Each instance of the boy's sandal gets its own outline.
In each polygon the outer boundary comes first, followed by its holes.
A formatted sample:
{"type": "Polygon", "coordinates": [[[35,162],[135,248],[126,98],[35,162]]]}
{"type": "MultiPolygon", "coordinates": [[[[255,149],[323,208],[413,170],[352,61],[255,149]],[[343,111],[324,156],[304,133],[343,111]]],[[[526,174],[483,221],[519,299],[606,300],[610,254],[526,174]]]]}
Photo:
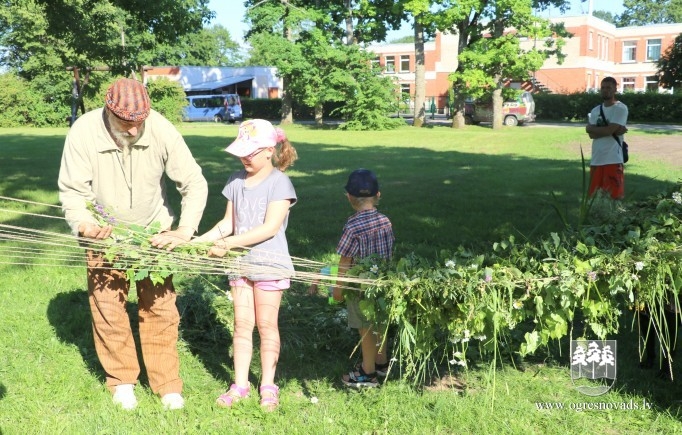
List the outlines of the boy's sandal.
{"type": "Polygon", "coordinates": [[[365,372],[361,365],[352,370],[346,375],[342,376],[342,382],[347,386],[355,388],[359,388],[366,387],[371,388],[378,387],[379,385],[376,372],[370,373],[369,374],[365,372]]]}
{"type": "Polygon", "coordinates": [[[232,384],[227,392],[219,396],[216,402],[218,406],[225,407],[231,407],[235,403],[249,396],[250,387],[240,387],[236,384],[232,384]]]}
{"type": "MultiPolygon", "coordinates": [[[[376,363],[375,362],[375,367],[376,375],[381,378],[385,378],[387,375],[389,367],[390,362],[387,362],[382,364],[376,363]]],[[[354,371],[355,371],[359,372],[362,367],[362,362],[358,362],[354,367],[354,371]]]]}
{"type": "Polygon", "coordinates": [[[266,411],[272,411],[278,406],[279,402],[279,388],[275,385],[262,385],[260,388],[261,399],[260,404],[266,411]]]}

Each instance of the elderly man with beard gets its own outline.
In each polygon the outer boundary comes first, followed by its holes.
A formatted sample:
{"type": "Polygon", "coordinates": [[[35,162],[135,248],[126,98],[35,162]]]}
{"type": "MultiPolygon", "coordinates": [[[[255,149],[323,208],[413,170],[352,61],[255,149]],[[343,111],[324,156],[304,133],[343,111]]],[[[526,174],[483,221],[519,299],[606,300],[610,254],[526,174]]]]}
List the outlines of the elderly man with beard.
{"type": "MultiPolygon", "coordinates": [[[[152,238],[151,243],[158,248],[170,249],[190,239],[197,230],[206,203],[208,188],[200,168],[177,129],[159,113],[151,109],[149,96],[143,84],[131,79],[119,79],[112,84],[106,94],[104,107],[84,114],[73,124],[66,138],[58,181],[60,198],[66,219],[73,232],[86,247],[88,293],[96,353],[106,375],[106,382],[115,403],[125,409],[134,409],[137,405],[134,389],[141,371],[136,346],[126,308],[130,284],[123,270],[114,269],[89,242],[101,241],[111,236],[112,226],[100,226],[89,210],[87,205],[93,203],[103,206],[120,222],[147,226],[158,220],[166,230],[152,238]],[[173,181],[182,198],[180,219],[176,229],[170,229],[175,217],[166,195],[166,177],[173,181]]],[[[161,397],[161,402],[166,409],[181,409],[184,405],[177,347],[179,316],[172,276],[161,284],[153,284],[148,277],[136,282],[141,350],[151,390],[161,397]]]]}

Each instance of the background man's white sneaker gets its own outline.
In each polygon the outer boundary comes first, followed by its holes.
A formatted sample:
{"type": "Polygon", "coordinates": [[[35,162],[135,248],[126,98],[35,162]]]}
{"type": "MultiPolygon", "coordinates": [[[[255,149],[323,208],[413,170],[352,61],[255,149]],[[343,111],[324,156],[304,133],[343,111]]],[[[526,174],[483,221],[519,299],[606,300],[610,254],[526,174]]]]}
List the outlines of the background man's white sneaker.
{"type": "Polygon", "coordinates": [[[184,400],[180,393],[170,393],[165,395],[160,399],[165,409],[169,410],[173,410],[182,409],[184,406],[184,400]]]}
{"type": "Polygon", "coordinates": [[[136,408],[137,404],[137,400],[134,394],[134,384],[121,384],[116,386],[115,387],[115,391],[113,397],[113,402],[120,405],[124,410],[132,410],[136,408]]]}

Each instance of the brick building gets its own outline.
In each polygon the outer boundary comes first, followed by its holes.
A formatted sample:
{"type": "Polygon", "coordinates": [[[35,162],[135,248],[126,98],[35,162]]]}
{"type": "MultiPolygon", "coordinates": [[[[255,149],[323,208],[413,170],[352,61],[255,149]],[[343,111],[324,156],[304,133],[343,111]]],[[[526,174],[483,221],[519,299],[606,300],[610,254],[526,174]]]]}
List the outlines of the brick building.
{"type": "MultiPolygon", "coordinates": [[[[550,18],[551,22],[563,22],[573,37],[566,40],[563,50],[567,57],[560,66],[554,58],[548,59],[540,70],[533,73],[533,83],[513,84],[514,87],[530,87],[536,90],[542,89],[555,93],[568,93],[599,89],[601,79],[607,76],[616,77],[621,91],[664,91],[658,87],[656,62],[682,31],[682,23],[619,28],[589,14],[585,15],[550,18]]],[[[439,110],[446,106],[449,86],[448,74],[457,68],[457,50],[458,36],[438,33],[434,40],[425,44],[426,93],[427,100],[434,99],[439,110]]],[[[415,95],[415,62],[414,45],[410,43],[373,45],[367,48],[377,55],[376,61],[383,67],[385,75],[394,77],[403,94],[415,95]]],[[[527,38],[521,41],[522,48],[529,49],[537,42],[527,38]]]]}

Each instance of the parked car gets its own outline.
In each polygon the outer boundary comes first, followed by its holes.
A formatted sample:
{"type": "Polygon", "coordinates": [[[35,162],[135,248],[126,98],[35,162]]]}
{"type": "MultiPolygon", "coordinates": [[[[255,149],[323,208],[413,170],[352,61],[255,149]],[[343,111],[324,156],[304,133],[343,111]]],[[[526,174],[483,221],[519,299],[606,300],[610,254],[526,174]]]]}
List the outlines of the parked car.
{"type": "Polygon", "coordinates": [[[215,95],[195,95],[187,96],[188,105],[184,108],[182,120],[191,122],[198,121],[209,121],[220,122],[227,121],[233,123],[242,119],[241,101],[238,94],[217,94],[215,95]]]}
{"type": "MultiPolygon", "coordinates": [[[[535,103],[531,92],[524,92],[515,100],[508,100],[503,103],[503,125],[512,126],[520,125],[527,122],[533,122],[535,119],[535,103]]],[[[465,103],[465,121],[469,124],[477,124],[481,122],[493,122],[493,106],[491,100],[481,102],[470,100],[465,103]]]]}
{"type": "Polygon", "coordinates": [[[242,120],[242,110],[240,98],[238,94],[226,94],[225,97],[226,117],[224,118],[229,122],[234,123],[242,120]]]}

